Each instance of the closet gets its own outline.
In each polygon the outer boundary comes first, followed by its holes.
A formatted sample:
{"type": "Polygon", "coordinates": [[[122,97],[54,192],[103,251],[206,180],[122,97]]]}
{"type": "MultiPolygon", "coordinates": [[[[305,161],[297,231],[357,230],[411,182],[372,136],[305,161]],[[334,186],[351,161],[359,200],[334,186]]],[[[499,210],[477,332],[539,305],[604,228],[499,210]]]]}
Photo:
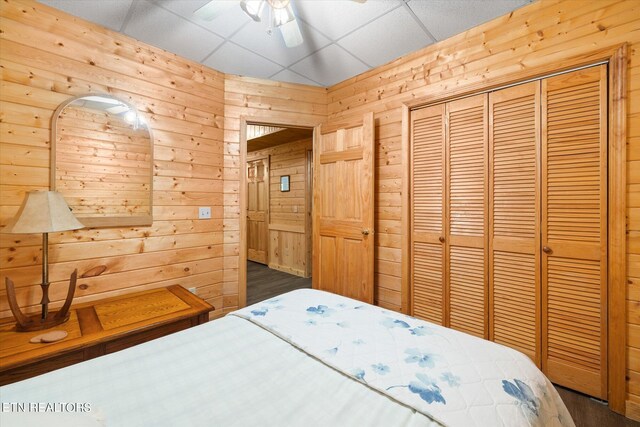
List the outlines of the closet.
{"type": "Polygon", "coordinates": [[[512,347],[528,355],[553,382],[605,399],[607,395],[606,345],[607,223],[607,65],[600,65],[425,107],[411,112],[411,303],[413,315],[512,347]]]}

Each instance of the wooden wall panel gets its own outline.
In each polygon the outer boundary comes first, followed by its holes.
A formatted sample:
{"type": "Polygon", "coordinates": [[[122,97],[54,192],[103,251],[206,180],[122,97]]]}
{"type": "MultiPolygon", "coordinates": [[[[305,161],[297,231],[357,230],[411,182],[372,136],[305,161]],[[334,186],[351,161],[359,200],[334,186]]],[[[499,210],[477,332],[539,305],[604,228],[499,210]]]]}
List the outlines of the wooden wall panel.
{"type": "MultiPolygon", "coordinates": [[[[34,2],[19,0],[7,0],[1,6],[0,72],[0,225],[4,225],[17,211],[26,191],[49,188],[50,120],[58,104],[76,95],[91,93],[109,93],[137,107],[148,120],[154,135],[154,223],[147,227],[89,229],[50,234],[50,295],[54,307],[63,301],[70,272],[77,267],[80,275],[75,303],[146,289],[175,284],[197,288],[197,293],[216,307],[215,314],[223,312],[223,152],[224,74],[34,2]],[[198,206],[212,206],[212,220],[197,220],[198,206]]],[[[16,284],[19,304],[28,311],[38,311],[40,295],[41,235],[0,235],[0,280],[9,275],[16,284]]],[[[0,317],[10,316],[3,285],[0,294],[0,317]]]]}
{"type": "Polygon", "coordinates": [[[630,415],[640,416],[640,344],[635,327],[640,327],[640,172],[640,70],[640,5],[637,1],[603,0],[597,2],[586,0],[541,0],[501,17],[330,87],[328,91],[328,117],[333,122],[354,123],[363,112],[375,111],[377,152],[376,171],[376,197],[377,233],[376,268],[377,304],[399,311],[401,299],[400,288],[401,279],[400,268],[389,268],[389,264],[399,264],[401,208],[385,202],[400,195],[402,187],[402,170],[397,153],[401,150],[402,104],[421,98],[446,95],[449,91],[483,87],[485,80],[503,78],[535,67],[562,68],[567,58],[589,54],[596,50],[628,43],[629,60],[627,174],[627,264],[628,336],[627,405],[630,415]]]}
{"type": "MultiPolygon", "coordinates": [[[[270,156],[269,222],[268,226],[269,232],[269,267],[275,269],[307,278],[310,274],[307,258],[307,233],[305,223],[310,217],[307,207],[307,198],[312,196],[307,194],[307,150],[312,150],[312,138],[307,138],[261,150],[249,152],[246,160],[270,156]],[[290,175],[290,192],[280,192],[280,178],[284,175],[290,175]]],[[[308,135],[313,132],[308,129],[308,135]]]]}

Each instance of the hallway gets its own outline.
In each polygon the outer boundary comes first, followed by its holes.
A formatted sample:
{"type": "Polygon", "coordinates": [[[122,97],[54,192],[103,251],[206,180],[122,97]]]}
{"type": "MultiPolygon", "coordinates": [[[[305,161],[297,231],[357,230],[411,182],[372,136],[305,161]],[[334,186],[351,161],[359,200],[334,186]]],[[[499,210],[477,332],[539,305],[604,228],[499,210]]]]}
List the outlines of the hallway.
{"type": "Polygon", "coordinates": [[[271,269],[262,264],[250,261],[247,261],[247,306],[295,289],[307,288],[311,288],[311,278],[304,278],[279,271],[271,269]]]}

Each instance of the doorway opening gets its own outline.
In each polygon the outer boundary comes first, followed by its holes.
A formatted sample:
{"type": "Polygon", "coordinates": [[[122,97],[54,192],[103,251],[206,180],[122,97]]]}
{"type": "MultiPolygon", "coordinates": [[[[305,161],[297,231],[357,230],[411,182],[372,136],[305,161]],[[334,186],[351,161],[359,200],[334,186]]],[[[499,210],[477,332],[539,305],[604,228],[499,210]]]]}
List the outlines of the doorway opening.
{"type": "Polygon", "coordinates": [[[245,231],[246,265],[246,304],[250,305],[291,290],[311,287],[312,257],[312,232],[311,228],[313,171],[312,172],[313,128],[287,127],[248,122],[246,126],[246,157],[243,165],[245,176],[244,194],[246,206],[245,231]]]}

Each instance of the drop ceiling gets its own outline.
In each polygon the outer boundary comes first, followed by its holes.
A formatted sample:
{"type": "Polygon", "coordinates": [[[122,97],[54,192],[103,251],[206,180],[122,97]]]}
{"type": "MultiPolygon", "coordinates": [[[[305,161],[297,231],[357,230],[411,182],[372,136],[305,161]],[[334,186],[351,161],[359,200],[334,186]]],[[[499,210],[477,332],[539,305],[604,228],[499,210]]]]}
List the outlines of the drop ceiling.
{"type": "Polygon", "coordinates": [[[345,0],[292,0],[305,42],[296,48],[286,48],[278,31],[267,35],[267,23],[252,21],[237,4],[212,21],[203,21],[193,17],[193,12],[208,2],[208,0],[39,0],[45,4],[226,73],[319,86],[330,86],[395,59],[401,56],[442,40],[512,11],[533,0],[371,0],[361,3],[345,0]]]}

